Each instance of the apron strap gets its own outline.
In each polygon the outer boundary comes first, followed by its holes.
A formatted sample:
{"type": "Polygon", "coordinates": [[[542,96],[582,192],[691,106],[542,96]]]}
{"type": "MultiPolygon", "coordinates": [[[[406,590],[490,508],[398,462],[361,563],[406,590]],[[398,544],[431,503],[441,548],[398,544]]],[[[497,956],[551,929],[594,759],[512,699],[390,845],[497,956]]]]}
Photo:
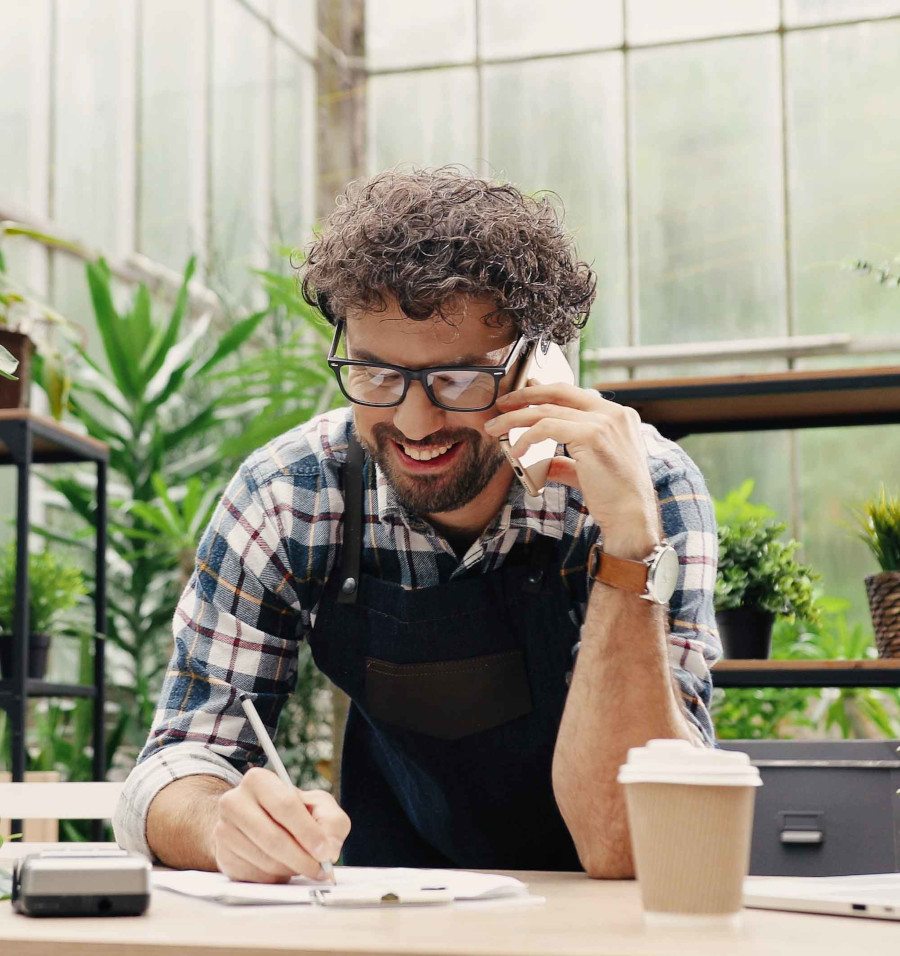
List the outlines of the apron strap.
{"type": "Polygon", "coordinates": [[[355,604],[359,587],[360,557],[362,545],[363,491],[363,467],[365,455],[363,447],[351,429],[349,437],[346,466],[343,471],[343,486],[345,506],[344,517],[344,527],[340,566],[340,585],[336,602],[342,604],[355,604]]]}

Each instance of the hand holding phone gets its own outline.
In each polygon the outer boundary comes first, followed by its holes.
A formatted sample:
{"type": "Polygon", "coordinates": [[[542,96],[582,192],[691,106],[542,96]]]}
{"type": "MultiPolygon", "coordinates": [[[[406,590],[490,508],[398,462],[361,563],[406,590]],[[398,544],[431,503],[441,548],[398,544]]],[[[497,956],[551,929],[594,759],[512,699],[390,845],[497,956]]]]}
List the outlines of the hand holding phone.
{"type": "MultiPolygon", "coordinates": [[[[511,429],[508,435],[499,437],[500,446],[518,478],[529,494],[535,496],[542,493],[546,484],[551,461],[556,456],[557,442],[551,439],[534,443],[519,459],[512,455],[511,447],[527,429],[523,427],[511,429]]],[[[545,353],[542,344],[538,341],[530,343],[514,379],[511,391],[515,391],[526,386],[530,382],[541,384],[575,384],[574,373],[562,349],[555,343],[551,342],[545,353]]]]}

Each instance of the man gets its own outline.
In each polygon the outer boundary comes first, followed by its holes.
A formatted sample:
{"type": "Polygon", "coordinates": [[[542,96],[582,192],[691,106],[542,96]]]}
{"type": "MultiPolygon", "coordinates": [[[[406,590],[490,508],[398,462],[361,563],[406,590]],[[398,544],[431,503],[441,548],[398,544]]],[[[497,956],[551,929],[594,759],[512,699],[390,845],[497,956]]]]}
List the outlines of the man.
{"type": "Polygon", "coordinates": [[[586,870],[593,877],[633,876],[625,809],[616,774],[629,748],[663,736],[712,746],[709,665],[720,653],[712,606],[717,547],[714,520],[703,478],[686,454],[627,409],[590,390],[561,384],[509,389],[527,341],[570,342],[586,319],[596,283],[589,267],[578,261],[550,203],[528,199],[514,188],[443,170],[383,175],[348,187],[304,263],[303,293],[336,327],[329,362],[350,405],[297,427],[251,456],[230,484],[198,549],[196,568],[176,611],[174,652],[149,740],[127,784],[115,822],[118,841],[176,867],[220,869],[233,878],[269,882],[300,874],[321,879],[320,862],[342,856],[350,864],[586,870]],[[353,699],[343,749],[341,806],[327,793],[294,789],[260,766],[265,760],[236,696],[249,691],[271,733],[295,683],[298,641],[309,641],[317,666],[353,699]],[[513,426],[528,428],[513,452],[550,437],[561,447],[542,498],[526,497],[497,443],[513,426]],[[678,570],[667,588],[659,570],[668,559],[678,570]]]}

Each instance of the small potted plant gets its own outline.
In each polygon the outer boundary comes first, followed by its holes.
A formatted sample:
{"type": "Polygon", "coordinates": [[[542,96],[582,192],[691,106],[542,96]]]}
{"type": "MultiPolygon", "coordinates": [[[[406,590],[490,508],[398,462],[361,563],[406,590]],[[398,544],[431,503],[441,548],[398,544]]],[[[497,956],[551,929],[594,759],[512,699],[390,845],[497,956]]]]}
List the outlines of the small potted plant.
{"type": "MultiPolygon", "coordinates": [[[[40,379],[48,396],[51,414],[59,421],[68,403],[68,394],[71,383],[65,352],[60,343],[60,334],[70,340],[86,341],[84,332],[50,306],[33,295],[7,272],[5,259],[0,249],[0,408],[29,408],[32,373],[40,370],[40,379]]],[[[0,240],[9,234],[52,240],[15,223],[4,222],[0,224],[0,240]]]]}
{"type": "Polygon", "coordinates": [[[719,546],[718,572],[715,589],[716,618],[726,657],[761,659],[769,657],[773,624],[776,618],[816,620],[817,614],[813,585],[817,576],[813,570],[796,559],[795,553],[801,544],[795,540],[780,540],[786,528],[766,506],[753,504],[748,501],[754,482],[749,480],[716,504],[719,546]]]}
{"type": "Polygon", "coordinates": [[[0,344],[0,379],[8,381],[17,381],[16,376],[13,374],[16,370],[19,363],[15,356],[0,344]]]}
{"type": "Polygon", "coordinates": [[[865,582],[878,652],[881,658],[900,658],[900,497],[889,497],[882,485],[880,497],[866,501],[857,515],[860,528],[859,535],[872,552],[881,570],[878,574],[866,575],[865,582]]]}
{"type": "MultiPolygon", "coordinates": [[[[11,881],[11,875],[0,870],[0,902],[10,899],[11,881]]],[[[5,838],[0,832],[0,848],[2,848],[4,842],[16,840],[20,838],[21,834],[17,833],[5,838]]]]}
{"type": "MultiPolygon", "coordinates": [[[[66,630],[63,619],[65,614],[76,606],[87,590],[82,572],[75,566],[62,562],[46,550],[29,555],[29,609],[28,678],[43,679],[46,673],[47,659],[51,637],[66,630]]],[[[0,558],[0,677],[12,678],[12,634],[16,577],[16,550],[14,542],[6,547],[0,558]]]]}

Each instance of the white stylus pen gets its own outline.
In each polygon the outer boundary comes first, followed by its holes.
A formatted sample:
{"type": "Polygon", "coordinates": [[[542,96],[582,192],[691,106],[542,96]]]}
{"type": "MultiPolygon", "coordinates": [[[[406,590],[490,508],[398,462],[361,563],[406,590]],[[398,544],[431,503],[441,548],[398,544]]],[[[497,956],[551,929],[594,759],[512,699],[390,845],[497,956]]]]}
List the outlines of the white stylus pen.
{"type": "MultiPolygon", "coordinates": [[[[268,759],[270,765],[278,777],[285,783],[293,788],[294,786],[266,729],[249,695],[239,692],[239,698],[244,711],[268,759]]],[[[332,883],[336,883],[331,860],[319,861],[322,869],[326,876],[332,883]]]]}

